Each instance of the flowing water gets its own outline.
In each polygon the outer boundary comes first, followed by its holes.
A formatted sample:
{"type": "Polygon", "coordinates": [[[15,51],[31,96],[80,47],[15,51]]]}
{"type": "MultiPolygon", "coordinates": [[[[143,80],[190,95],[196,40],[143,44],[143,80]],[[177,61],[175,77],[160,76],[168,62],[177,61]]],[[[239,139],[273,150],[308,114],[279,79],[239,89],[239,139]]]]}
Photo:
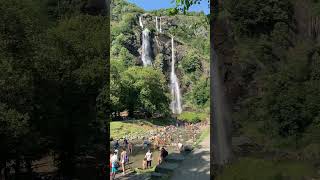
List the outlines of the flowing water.
{"type": "Polygon", "coordinates": [[[173,35],[171,41],[172,45],[172,55],[171,68],[171,72],[170,76],[171,86],[170,86],[172,98],[171,105],[171,109],[173,114],[179,114],[182,112],[181,101],[181,97],[179,84],[178,79],[175,72],[175,53],[174,40],[173,35]]]}
{"type": "Polygon", "coordinates": [[[159,29],[160,33],[162,33],[161,23],[161,19],[162,19],[160,16],[159,29]]]}
{"type": "Polygon", "coordinates": [[[156,30],[159,31],[158,24],[158,17],[156,15],[156,21],[155,19],[156,23],[156,30]]]}
{"type": "MultiPolygon", "coordinates": [[[[134,147],[133,152],[132,154],[129,154],[129,166],[131,169],[140,168],[142,169],[142,163],[146,153],[147,153],[148,149],[142,149],[142,147],[140,146],[136,147],[134,147]]],[[[158,164],[158,158],[160,154],[160,152],[158,149],[154,149],[150,148],[150,149],[152,153],[153,158],[152,159],[152,167],[158,164]]],[[[173,147],[169,146],[170,147],[166,147],[166,150],[169,152],[167,153],[177,152],[173,147]]]]}
{"type": "Polygon", "coordinates": [[[151,54],[152,52],[150,40],[150,32],[147,28],[143,31],[142,36],[142,49],[141,53],[142,57],[141,55],[142,61],[144,66],[147,66],[152,65],[151,54]]]}
{"type": "MultiPolygon", "coordinates": [[[[191,144],[190,140],[194,138],[194,142],[200,137],[201,128],[200,126],[196,126],[200,129],[194,131],[189,128],[184,127],[186,126],[181,126],[179,127],[178,127],[173,130],[168,129],[161,131],[161,132],[154,129],[154,133],[155,131],[159,138],[163,140],[163,137],[160,136],[164,134],[162,133],[167,133],[171,135],[172,141],[167,141],[165,148],[169,153],[169,154],[174,153],[178,153],[177,147],[176,145],[179,141],[183,144],[191,144]]],[[[148,141],[151,143],[147,148],[142,148],[143,146],[143,140],[141,139],[139,140],[129,140],[130,143],[131,141],[134,145],[132,154],[129,154],[129,163],[128,167],[132,169],[138,168],[142,168],[142,162],[145,155],[148,149],[150,148],[151,152],[152,152],[153,156],[152,166],[156,165],[158,160],[159,155],[160,153],[158,149],[153,149],[153,142],[148,141]]],[[[113,146],[114,148],[114,141],[113,141],[111,142],[110,143],[110,152],[114,151],[113,146]]],[[[119,151],[119,155],[122,151],[122,147],[124,147],[124,143],[120,140],[119,142],[121,146],[119,151]]],[[[151,135],[147,133],[143,135],[146,137],[152,136],[151,135]]]]}
{"type": "Polygon", "coordinates": [[[142,16],[139,16],[139,24],[142,29],[143,29],[143,25],[142,16]]]}
{"type": "Polygon", "coordinates": [[[156,21],[155,19],[156,23],[156,28],[157,32],[163,33],[162,32],[161,23],[161,19],[163,18],[156,16],[156,21]]]}

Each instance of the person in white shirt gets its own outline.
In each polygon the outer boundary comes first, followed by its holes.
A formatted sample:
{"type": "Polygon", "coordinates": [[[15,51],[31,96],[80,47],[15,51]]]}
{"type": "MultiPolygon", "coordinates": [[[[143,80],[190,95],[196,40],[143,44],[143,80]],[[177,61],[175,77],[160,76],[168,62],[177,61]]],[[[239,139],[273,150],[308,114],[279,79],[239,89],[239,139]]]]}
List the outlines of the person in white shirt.
{"type": "Polygon", "coordinates": [[[115,179],[116,174],[118,165],[118,157],[116,152],[113,152],[115,153],[111,156],[110,160],[112,168],[111,171],[112,179],[115,179]]]}
{"type": "Polygon", "coordinates": [[[152,154],[150,150],[151,149],[149,149],[145,156],[145,157],[147,160],[147,170],[149,166],[151,169],[152,158],[152,154]]]}
{"type": "Polygon", "coordinates": [[[183,149],[183,145],[180,141],[178,144],[178,150],[181,152],[183,149]]]}

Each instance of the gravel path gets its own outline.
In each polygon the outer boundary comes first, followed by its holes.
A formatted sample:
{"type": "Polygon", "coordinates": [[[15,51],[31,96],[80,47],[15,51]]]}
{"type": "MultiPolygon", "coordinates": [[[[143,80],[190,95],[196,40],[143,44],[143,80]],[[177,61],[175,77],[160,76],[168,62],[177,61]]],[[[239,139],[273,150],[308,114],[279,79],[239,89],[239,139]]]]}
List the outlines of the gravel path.
{"type": "Polygon", "coordinates": [[[189,154],[179,167],[173,174],[173,175],[170,180],[209,180],[210,178],[210,135],[208,135],[204,140],[204,141],[200,143],[200,147],[196,149],[190,154],[189,154]]]}

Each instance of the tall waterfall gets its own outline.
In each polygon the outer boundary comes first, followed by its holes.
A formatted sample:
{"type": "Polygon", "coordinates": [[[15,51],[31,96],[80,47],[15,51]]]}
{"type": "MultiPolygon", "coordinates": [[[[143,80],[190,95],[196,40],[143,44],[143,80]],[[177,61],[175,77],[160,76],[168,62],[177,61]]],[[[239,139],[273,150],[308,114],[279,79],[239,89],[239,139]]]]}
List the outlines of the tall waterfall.
{"type": "Polygon", "coordinates": [[[142,16],[139,16],[139,24],[142,29],[143,27],[142,16]]]}
{"type": "Polygon", "coordinates": [[[159,29],[160,33],[162,33],[161,22],[161,17],[159,18],[160,20],[159,25],[159,29]]]}
{"type": "Polygon", "coordinates": [[[156,15],[156,21],[155,19],[156,23],[156,30],[159,31],[158,24],[158,17],[156,15]]]}
{"type": "Polygon", "coordinates": [[[143,65],[145,66],[152,65],[151,54],[152,51],[150,41],[150,32],[147,28],[143,31],[142,36],[142,47],[141,52],[143,65]]]}
{"type": "Polygon", "coordinates": [[[157,32],[158,32],[162,33],[161,22],[161,17],[156,16],[156,21],[155,19],[156,23],[156,28],[157,32]]]}
{"type": "Polygon", "coordinates": [[[172,46],[172,54],[171,69],[170,80],[171,84],[170,86],[172,98],[171,105],[171,109],[173,114],[179,114],[182,112],[181,101],[181,97],[179,85],[178,79],[175,73],[175,55],[174,40],[173,35],[171,40],[172,46]]]}

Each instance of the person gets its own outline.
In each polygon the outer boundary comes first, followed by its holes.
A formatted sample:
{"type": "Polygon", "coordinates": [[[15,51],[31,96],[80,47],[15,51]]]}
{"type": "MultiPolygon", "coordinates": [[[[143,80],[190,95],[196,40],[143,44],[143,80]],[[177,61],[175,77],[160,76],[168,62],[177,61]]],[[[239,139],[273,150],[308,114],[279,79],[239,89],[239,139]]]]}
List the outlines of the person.
{"type": "Polygon", "coordinates": [[[144,171],[146,168],[147,162],[147,158],[145,156],[142,163],[142,167],[144,171]]]}
{"type": "Polygon", "coordinates": [[[119,141],[117,139],[114,145],[114,149],[118,149],[119,147],[119,141]]]}
{"type": "Polygon", "coordinates": [[[180,141],[178,144],[178,150],[181,152],[183,149],[183,145],[180,141]]]}
{"type": "Polygon", "coordinates": [[[147,170],[150,166],[151,169],[152,158],[152,154],[150,150],[151,149],[149,149],[145,156],[145,157],[147,160],[147,170]]]}
{"type": "Polygon", "coordinates": [[[124,145],[127,149],[128,147],[128,141],[125,137],[124,139],[124,145]]]}
{"type": "Polygon", "coordinates": [[[158,164],[160,164],[165,158],[166,157],[168,156],[168,152],[166,151],[164,147],[162,147],[160,151],[159,159],[158,164]]]}
{"type": "Polygon", "coordinates": [[[132,154],[133,150],[133,143],[131,141],[128,145],[128,149],[130,154],[132,154]]]}
{"type": "Polygon", "coordinates": [[[114,152],[116,153],[117,160],[120,161],[119,150],[117,149],[116,148],[114,152]]]}
{"type": "Polygon", "coordinates": [[[129,159],[125,148],[123,148],[123,150],[121,154],[121,162],[123,173],[124,175],[125,173],[125,167],[126,163],[130,160],[129,159]]]}
{"type": "Polygon", "coordinates": [[[143,149],[147,148],[148,147],[148,143],[147,139],[143,138],[144,140],[143,145],[143,149]]]}
{"type": "Polygon", "coordinates": [[[111,178],[114,179],[115,179],[116,174],[118,165],[118,159],[117,154],[115,151],[113,155],[110,159],[111,165],[111,178]]]}

